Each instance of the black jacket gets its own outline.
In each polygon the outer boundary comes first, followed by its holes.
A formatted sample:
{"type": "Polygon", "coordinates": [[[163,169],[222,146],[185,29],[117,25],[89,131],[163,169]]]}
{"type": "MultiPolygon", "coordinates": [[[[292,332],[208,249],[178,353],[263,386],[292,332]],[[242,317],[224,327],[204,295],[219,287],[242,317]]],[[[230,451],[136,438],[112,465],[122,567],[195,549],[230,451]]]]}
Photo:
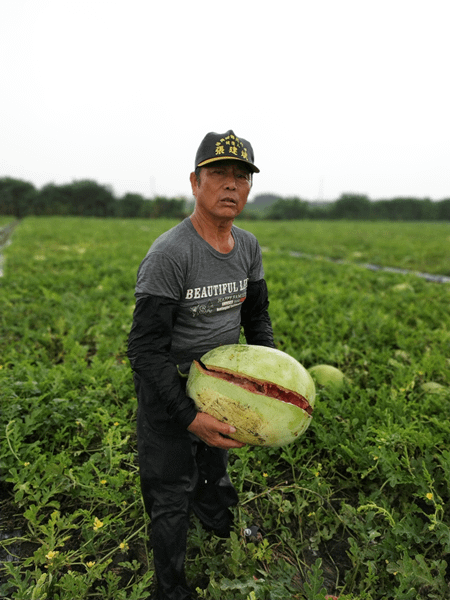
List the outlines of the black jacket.
{"type": "MultiPolygon", "coordinates": [[[[150,295],[138,299],[134,311],[133,322],[128,341],[128,356],[135,376],[142,379],[144,384],[140,389],[145,389],[161,402],[168,417],[182,427],[186,429],[196,416],[197,410],[192,399],[187,396],[177,366],[171,357],[172,330],[177,317],[178,303],[172,299],[150,295]]],[[[268,311],[269,302],[266,281],[263,279],[256,282],[248,282],[247,295],[241,309],[241,324],[248,344],[274,347],[272,326],[268,311]]]]}

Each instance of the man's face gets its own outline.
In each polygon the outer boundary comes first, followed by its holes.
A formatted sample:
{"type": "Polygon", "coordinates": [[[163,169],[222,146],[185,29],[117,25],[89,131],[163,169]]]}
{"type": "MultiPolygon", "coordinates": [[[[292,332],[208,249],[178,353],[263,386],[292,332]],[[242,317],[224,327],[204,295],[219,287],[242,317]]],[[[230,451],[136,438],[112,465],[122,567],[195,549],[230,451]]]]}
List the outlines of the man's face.
{"type": "Polygon", "coordinates": [[[251,174],[245,165],[235,161],[223,161],[215,162],[200,169],[200,183],[194,173],[191,173],[191,182],[193,194],[196,198],[196,210],[210,217],[225,219],[233,219],[240,214],[246,203],[252,184],[251,174]]]}

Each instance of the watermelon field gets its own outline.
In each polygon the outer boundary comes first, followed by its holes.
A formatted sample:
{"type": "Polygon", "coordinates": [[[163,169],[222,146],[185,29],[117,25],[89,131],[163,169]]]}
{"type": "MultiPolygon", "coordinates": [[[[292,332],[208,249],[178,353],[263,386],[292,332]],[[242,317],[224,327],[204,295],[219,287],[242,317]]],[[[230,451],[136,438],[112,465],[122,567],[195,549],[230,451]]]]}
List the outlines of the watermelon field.
{"type": "MultiPolygon", "coordinates": [[[[245,447],[230,453],[230,475],[241,497],[235,510],[236,528],[228,541],[207,534],[193,516],[188,540],[187,577],[200,600],[324,600],[327,596],[350,600],[423,599],[450,600],[450,223],[327,221],[240,221],[236,224],[255,233],[262,247],[276,346],[309,368],[320,363],[338,367],[346,376],[343,388],[318,385],[313,423],[298,441],[282,448],[245,447]]],[[[145,600],[154,589],[149,519],[145,516],[139,488],[135,430],[136,400],[125,346],[134,308],[134,287],[137,268],[154,238],[177,222],[166,220],[130,220],[63,217],[28,217],[17,224],[8,240],[0,237],[0,357],[1,459],[0,596],[9,600],[145,600]]],[[[12,223],[3,218],[0,229],[12,223]]]]}

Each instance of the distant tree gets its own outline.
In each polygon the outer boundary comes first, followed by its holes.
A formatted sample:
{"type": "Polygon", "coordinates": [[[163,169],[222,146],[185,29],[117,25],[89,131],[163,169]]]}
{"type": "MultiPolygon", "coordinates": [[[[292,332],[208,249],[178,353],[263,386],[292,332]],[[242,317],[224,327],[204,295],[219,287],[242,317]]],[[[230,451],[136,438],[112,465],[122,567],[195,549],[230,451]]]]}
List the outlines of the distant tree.
{"type": "Polygon", "coordinates": [[[156,197],[153,202],[153,218],[165,217],[166,218],[184,218],[185,214],[185,199],[181,198],[177,199],[177,198],[168,199],[164,197],[156,197]]]}
{"type": "MultiPolygon", "coordinates": [[[[240,219],[251,220],[255,221],[264,218],[264,211],[259,211],[261,210],[256,209],[247,203],[243,210],[237,218],[240,219]]],[[[190,214],[189,210],[187,214],[190,214]]]]}
{"type": "Polygon", "coordinates": [[[115,199],[111,191],[107,186],[103,186],[92,180],[79,180],[69,184],[57,185],[52,183],[44,186],[40,192],[39,205],[42,214],[75,215],[84,216],[110,217],[114,215],[115,199]]]}
{"type": "Polygon", "coordinates": [[[38,213],[36,214],[49,215],[64,215],[73,214],[73,209],[71,196],[65,186],[58,186],[53,183],[49,183],[42,188],[39,192],[36,206],[38,213]]]}
{"type": "Polygon", "coordinates": [[[145,201],[144,197],[139,194],[133,193],[128,193],[122,198],[117,201],[115,207],[115,213],[118,217],[129,218],[139,217],[142,216],[142,208],[145,201]]]}
{"type": "Polygon", "coordinates": [[[341,195],[339,199],[334,203],[330,210],[330,214],[331,218],[342,219],[369,219],[371,214],[371,203],[369,199],[366,195],[346,193],[341,195]]]}
{"type": "Polygon", "coordinates": [[[70,184],[63,186],[64,191],[70,196],[72,206],[74,213],[83,216],[88,216],[106,217],[114,215],[114,207],[115,199],[110,189],[105,186],[100,185],[94,181],[88,180],[76,181],[70,184]]]}
{"type": "Polygon", "coordinates": [[[147,199],[146,198],[141,207],[140,214],[139,216],[142,218],[154,218],[155,210],[155,204],[154,200],[147,199]]]}
{"type": "Polygon", "coordinates": [[[37,192],[33,184],[25,181],[7,177],[0,178],[0,214],[7,215],[13,215],[18,218],[22,218],[27,215],[32,213],[32,209],[37,192]]]}
{"type": "Polygon", "coordinates": [[[449,220],[450,222],[450,198],[448,198],[440,201],[436,203],[436,218],[440,220],[449,220]]]}
{"type": "Polygon", "coordinates": [[[378,219],[381,208],[384,214],[382,218],[386,218],[392,220],[410,221],[415,220],[432,220],[435,216],[435,209],[430,199],[421,199],[410,197],[397,197],[387,201],[383,201],[383,205],[378,202],[374,202],[374,214],[378,219]]]}
{"type": "Polygon", "coordinates": [[[281,199],[279,196],[272,194],[261,194],[254,197],[253,201],[248,203],[252,208],[259,209],[264,209],[274,204],[281,199]]]}
{"type": "Polygon", "coordinates": [[[308,202],[302,200],[294,197],[295,198],[288,198],[279,200],[268,208],[265,214],[266,218],[270,219],[279,220],[287,219],[291,220],[298,219],[303,219],[308,217],[309,210],[309,206],[308,202]]]}
{"type": "Polygon", "coordinates": [[[310,202],[309,207],[308,218],[319,220],[320,219],[331,219],[330,215],[332,210],[334,206],[334,202],[326,201],[328,202],[310,202]]]}
{"type": "Polygon", "coordinates": [[[384,199],[380,200],[372,201],[371,213],[373,218],[379,220],[390,220],[390,200],[384,199]]]}

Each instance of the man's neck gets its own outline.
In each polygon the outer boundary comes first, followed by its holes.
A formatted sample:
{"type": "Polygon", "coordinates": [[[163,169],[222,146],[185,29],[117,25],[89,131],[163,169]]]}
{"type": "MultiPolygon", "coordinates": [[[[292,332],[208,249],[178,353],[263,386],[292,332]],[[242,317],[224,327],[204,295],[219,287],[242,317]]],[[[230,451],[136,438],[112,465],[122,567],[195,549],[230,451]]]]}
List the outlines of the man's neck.
{"type": "Polygon", "coordinates": [[[232,219],[222,220],[218,221],[201,217],[194,211],[190,218],[193,225],[199,235],[209,244],[218,251],[225,254],[230,252],[234,247],[234,239],[231,231],[233,223],[232,219]]]}

